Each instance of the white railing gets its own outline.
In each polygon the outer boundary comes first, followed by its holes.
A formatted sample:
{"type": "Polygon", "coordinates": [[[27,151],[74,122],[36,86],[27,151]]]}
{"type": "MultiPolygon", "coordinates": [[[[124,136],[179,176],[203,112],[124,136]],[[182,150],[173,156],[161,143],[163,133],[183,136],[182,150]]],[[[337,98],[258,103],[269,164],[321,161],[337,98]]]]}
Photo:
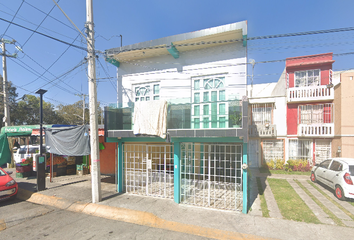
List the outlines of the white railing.
{"type": "Polygon", "coordinates": [[[334,92],[332,87],[328,88],[325,84],[321,86],[311,87],[298,87],[287,89],[287,101],[290,102],[313,101],[324,100],[333,100],[334,98],[334,92]]]}
{"type": "Polygon", "coordinates": [[[249,136],[252,137],[272,137],[276,136],[276,125],[274,124],[265,124],[261,125],[249,125],[249,136]]]}
{"type": "Polygon", "coordinates": [[[314,124],[310,125],[304,124],[299,124],[298,127],[298,136],[301,137],[334,137],[334,123],[324,123],[320,124],[314,124]]]}

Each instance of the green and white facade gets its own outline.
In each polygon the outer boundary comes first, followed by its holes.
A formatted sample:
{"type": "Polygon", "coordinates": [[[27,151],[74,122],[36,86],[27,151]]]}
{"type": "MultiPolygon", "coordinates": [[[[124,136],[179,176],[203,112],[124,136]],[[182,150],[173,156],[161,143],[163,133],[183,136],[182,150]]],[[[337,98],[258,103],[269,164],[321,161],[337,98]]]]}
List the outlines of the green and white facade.
{"type": "Polygon", "coordinates": [[[246,96],[247,74],[247,21],[221,26],[106,50],[107,61],[117,66],[117,103],[113,104],[105,109],[105,132],[106,142],[117,142],[117,187],[120,192],[173,199],[177,203],[189,204],[198,206],[247,212],[247,185],[248,101],[246,96]],[[166,100],[168,105],[166,138],[151,136],[136,136],[133,132],[134,103],[141,101],[153,101],[155,100],[166,100]]]}

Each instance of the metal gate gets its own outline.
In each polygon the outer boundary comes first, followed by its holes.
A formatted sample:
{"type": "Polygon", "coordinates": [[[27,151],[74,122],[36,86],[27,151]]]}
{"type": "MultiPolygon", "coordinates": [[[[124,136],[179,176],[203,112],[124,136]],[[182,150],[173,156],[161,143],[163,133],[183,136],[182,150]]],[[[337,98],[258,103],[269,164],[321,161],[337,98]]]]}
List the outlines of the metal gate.
{"type": "Polygon", "coordinates": [[[242,145],[238,144],[217,144],[195,143],[181,143],[181,192],[181,203],[213,208],[242,211],[242,202],[243,198],[242,189],[242,145]]]}
{"type": "Polygon", "coordinates": [[[331,141],[329,140],[316,140],[315,143],[315,159],[316,163],[321,163],[322,161],[327,159],[331,157],[331,141]]]}
{"type": "Polygon", "coordinates": [[[125,187],[126,193],[165,198],[173,198],[174,194],[174,189],[173,146],[169,144],[124,144],[123,146],[125,177],[125,187]]]}

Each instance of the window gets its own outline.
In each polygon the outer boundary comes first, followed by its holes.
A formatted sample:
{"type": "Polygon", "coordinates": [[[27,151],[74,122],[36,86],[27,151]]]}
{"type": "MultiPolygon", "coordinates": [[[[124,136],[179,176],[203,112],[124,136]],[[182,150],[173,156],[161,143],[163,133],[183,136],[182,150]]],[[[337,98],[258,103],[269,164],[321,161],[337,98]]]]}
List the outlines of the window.
{"type": "Polygon", "coordinates": [[[329,123],[333,123],[333,103],[328,103],[326,104],[306,105],[301,105],[298,107],[299,115],[298,123],[301,124],[308,124],[329,123]]]}
{"type": "Polygon", "coordinates": [[[252,124],[255,125],[263,124],[267,123],[272,124],[272,120],[273,104],[255,104],[253,105],[252,106],[252,124]]]}
{"type": "Polygon", "coordinates": [[[135,102],[142,101],[159,100],[160,89],[160,85],[155,83],[148,83],[144,84],[141,84],[134,86],[135,100],[135,102]]]}
{"type": "Polygon", "coordinates": [[[298,160],[306,160],[310,162],[311,161],[312,163],[312,157],[313,159],[312,152],[313,154],[312,147],[312,141],[306,140],[290,139],[289,142],[289,159],[298,160]]]}
{"type": "Polygon", "coordinates": [[[284,144],[283,140],[264,140],[262,144],[263,161],[266,162],[266,163],[271,161],[271,160],[275,161],[284,159],[284,144]]]}
{"type": "Polygon", "coordinates": [[[342,164],[339,162],[334,160],[331,165],[330,168],[330,170],[337,171],[341,171],[342,169],[342,164]]]}
{"type": "Polygon", "coordinates": [[[327,160],[323,162],[318,166],[326,169],[327,169],[331,161],[332,160],[327,160]]]}
{"type": "Polygon", "coordinates": [[[196,129],[203,128],[201,129],[214,128],[226,128],[228,125],[228,102],[226,102],[225,76],[209,76],[207,77],[197,78],[193,78],[192,82],[193,89],[192,98],[193,108],[192,128],[196,129]]]}
{"type": "Polygon", "coordinates": [[[300,87],[315,86],[319,86],[320,84],[320,70],[318,69],[314,70],[300,71],[296,71],[295,74],[295,87],[300,87]]]}

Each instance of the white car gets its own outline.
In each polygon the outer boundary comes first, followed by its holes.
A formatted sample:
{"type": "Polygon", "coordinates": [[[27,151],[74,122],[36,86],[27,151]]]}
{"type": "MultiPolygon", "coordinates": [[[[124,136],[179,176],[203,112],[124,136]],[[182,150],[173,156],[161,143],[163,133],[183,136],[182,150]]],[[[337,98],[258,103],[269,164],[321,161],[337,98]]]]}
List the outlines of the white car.
{"type": "MultiPolygon", "coordinates": [[[[21,163],[22,160],[31,157],[35,157],[33,156],[39,153],[39,145],[26,145],[24,146],[20,146],[22,147],[13,150],[14,152],[13,154],[15,163],[21,163]]],[[[43,152],[45,152],[45,147],[43,147],[43,152]]]]}
{"type": "Polygon", "coordinates": [[[311,181],[314,182],[318,181],[326,185],[335,190],[335,195],[338,199],[343,200],[346,198],[354,199],[354,187],[352,179],[354,176],[354,159],[350,158],[334,158],[323,161],[319,164],[317,164],[312,168],[311,173],[311,181]]]}

